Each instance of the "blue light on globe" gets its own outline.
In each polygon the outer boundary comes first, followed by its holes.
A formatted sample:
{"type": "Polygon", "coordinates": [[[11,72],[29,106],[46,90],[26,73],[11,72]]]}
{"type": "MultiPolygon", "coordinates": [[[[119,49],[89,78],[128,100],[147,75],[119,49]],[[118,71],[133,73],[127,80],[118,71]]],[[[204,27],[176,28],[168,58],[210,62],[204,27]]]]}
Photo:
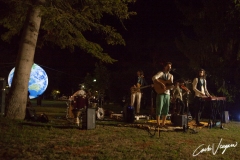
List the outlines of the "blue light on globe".
{"type": "MultiPolygon", "coordinates": [[[[30,91],[30,99],[33,99],[43,94],[43,93],[46,89],[48,85],[48,77],[46,73],[41,67],[34,63],[31,69],[30,78],[28,88],[29,93],[30,91]]],[[[14,74],[15,68],[13,68],[10,72],[8,78],[8,83],[11,88],[12,79],[14,74]]]]}

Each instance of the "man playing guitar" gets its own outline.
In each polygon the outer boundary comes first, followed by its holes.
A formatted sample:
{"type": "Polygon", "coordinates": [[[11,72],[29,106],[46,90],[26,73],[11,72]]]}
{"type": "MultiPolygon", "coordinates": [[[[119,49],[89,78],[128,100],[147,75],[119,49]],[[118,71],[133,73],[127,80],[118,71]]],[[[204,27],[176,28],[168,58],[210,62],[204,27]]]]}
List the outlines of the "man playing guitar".
{"type": "Polygon", "coordinates": [[[145,82],[143,71],[139,70],[138,72],[137,70],[137,77],[138,75],[137,84],[132,87],[131,88],[131,106],[135,107],[134,106],[135,101],[136,99],[137,105],[135,110],[136,114],[139,114],[140,112],[140,107],[142,95],[141,88],[144,88],[141,86],[143,86],[147,85],[146,80],[145,82]]]}
{"type": "Polygon", "coordinates": [[[156,115],[157,125],[161,127],[166,127],[165,125],[166,117],[168,113],[170,104],[170,89],[174,88],[173,87],[173,85],[171,85],[173,82],[173,75],[169,73],[171,69],[172,65],[171,61],[164,64],[164,66],[163,71],[158,72],[157,74],[152,77],[153,82],[154,84],[154,88],[157,93],[156,100],[156,115]],[[160,117],[162,114],[162,123],[160,126],[160,117]]]}

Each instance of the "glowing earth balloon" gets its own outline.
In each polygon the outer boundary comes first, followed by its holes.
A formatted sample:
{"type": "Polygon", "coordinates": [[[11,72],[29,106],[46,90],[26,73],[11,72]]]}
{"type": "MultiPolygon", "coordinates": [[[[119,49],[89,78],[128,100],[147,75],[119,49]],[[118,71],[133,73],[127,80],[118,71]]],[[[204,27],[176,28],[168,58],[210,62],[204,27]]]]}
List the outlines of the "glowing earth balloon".
{"type": "MultiPolygon", "coordinates": [[[[48,77],[46,73],[41,67],[34,63],[31,69],[30,78],[28,88],[29,93],[30,91],[30,99],[32,99],[37,97],[43,94],[43,93],[46,89],[48,84],[48,77]]],[[[8,82],[9,86],[11,86],[12,80],[14,74],[15,68],[13,68],[10,72],[8,78],[8,82]]]]}

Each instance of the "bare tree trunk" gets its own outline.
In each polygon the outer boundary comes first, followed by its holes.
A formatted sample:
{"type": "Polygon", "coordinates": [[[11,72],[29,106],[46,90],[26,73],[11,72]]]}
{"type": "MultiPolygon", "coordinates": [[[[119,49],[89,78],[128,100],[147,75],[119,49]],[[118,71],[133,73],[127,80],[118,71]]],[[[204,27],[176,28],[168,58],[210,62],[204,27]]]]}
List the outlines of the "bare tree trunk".
{"type": "Polygon", "coordinates": [[[12,119],[18,119],[23,120],[25,117],[26,106],[28,93],[28,86],[31,69],[32,66],[34,62],[34,57],[35,51],[41,20],[40,13],[40,9],[38,5],[42,4],[46,1],[44,0],[34,0],[33,6],[28,11],[20,43],[19,47],[17,60],[12,83],[11,88],[9,94],[7,98],[6,111],[6,117],[12,119]]]}

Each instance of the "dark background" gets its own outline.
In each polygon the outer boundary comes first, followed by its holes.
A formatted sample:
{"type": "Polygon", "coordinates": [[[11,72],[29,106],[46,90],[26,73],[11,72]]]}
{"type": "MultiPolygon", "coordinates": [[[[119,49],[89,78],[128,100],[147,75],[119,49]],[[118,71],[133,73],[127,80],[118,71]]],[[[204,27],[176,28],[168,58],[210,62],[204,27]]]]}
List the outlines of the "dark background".
{"type": "MultiPolygon", "coordinates": [[[[174,72],[170,72],[174,75],[175,80],[180,78],[189,79],[194,78],[192,74],[184,75],[188,69],[188,60],[176,47],[175,42],[175,38],[179,36],[181,32],[190,33],[189,30],[181,25],[181,14],[177,9],[173,0],[139,0],[134,4],[130,5],[129,9],[137,12],[137,16],[133,16],[128,20],[124,20],[124,27],[117,19],[105,16],[102,23],[107,22],[114,26],[122,35],[126,42],[126,46],[110,46],[100,41],[98,37],[94,36],[88,36],[87,39],[100,43],[104,49],[110,56],[118,61],[112,64],[105,64],[111,75],[111,87],[112,91],[108,93],[115,96],[111,98],[115,100],[129,94],[129,88],[136,83],[136,71],[140,69],[144,71],[146,80],[150,84],[152,83],[151,78],[155,73],[162,69],[162,63],[170,60],[173,64],[174,72]]],[[[99,60],[77,49],[73,53],[66,49],[60,49],[57,47],[44,46],[43,48],[37,48],[36,51],[34,62],[42,67],[47,73],[49,80],[49,84],[47,89],[44,94],[48,98],[53,89],[57,89],[60,90],[61,94],[70,95],[78,89],[78,85],[83,82],[84,78],[88,73],[92,74],[95,68],[95,63],[99,62],[99,60]]],[[[10,70],[14,67],[16,59],[18,47],[19,37],[15,37],[10,44],[1,41],[0,73],[0,77],[7,79],[10,70]]],[[[146,89],[149,95],[150,89],[146,89]]]]}
{"type": "MultiPolygon", "coordinates": [[[[191,28],[182,25],[182,14],[175,5],[174,0],[137,0],[137,2],[129,6],[129,10],[136,11],[137,15],[131,17],[123,22],[124,26],[116,18],[105,16],[102,23],[107,23],[115,27],[122,35],[126,42],[126,46],[111,46],[107,45],[96,35],[87,35],[87,39],[99,43],[110,56],[118,61],[112,64],[104,64],[108,69],[111,76],[110,87],[105,98],[120,103],[123,97],[130,99],[130,87],[136,83],[136,71],[140,69],[144,71],[148,84],[152,84],[151,77],[162,69],[162,63],[168,61],[172,62],[174,71],[170,71],[174,76],[174,80],[181,78],[192,81],[195,75],[189,67],[189,60],[177,49],[175,41],[181,34],[182,32],[190,37],[194,35],[191,28]]],[[[95,68],[95,64],[100,61],[88,54],[84,53],[77,48],[73,53],[66,49],[61,49],[56,46],[45,46],[42,48],[37,48],[34,60],[34,62],[42,67],[47,73],[49,80],[48,88],[44,93],[44,98],[51,98],[51,91],[57,89],[63,94],[68,96],[78,90],[78,85],[84,81],[84,78],[88,73],[93,74],[95,68]]],[[[14,37],[10,43],[0,41],[0,77],[8,78],[8,74],[15,65],[20,35],[14,37]]],[[[150,105],[150,100],[152,91],[150,87],[144,90],[148,105],[150,105]]],[[[214,84],[208,83],[208,90],[212,92],[216,91],[214,84]]],[[[186,86],[191,88],[191,82],[186,86]]],[[[0,29],[0,32],[4,32],[4,29],[0,29]]],[[[192,99],[192,93],[189,98],[192,99]]]]}

